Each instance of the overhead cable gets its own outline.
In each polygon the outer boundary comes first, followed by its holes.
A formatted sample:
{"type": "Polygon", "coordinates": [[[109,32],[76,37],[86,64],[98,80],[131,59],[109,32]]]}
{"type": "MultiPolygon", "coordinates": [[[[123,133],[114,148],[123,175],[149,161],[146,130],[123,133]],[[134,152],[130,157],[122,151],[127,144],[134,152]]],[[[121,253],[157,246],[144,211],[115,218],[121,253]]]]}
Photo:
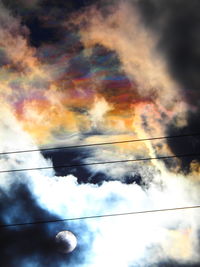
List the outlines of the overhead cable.
{"type": "Polygon", "coordinates": [[[178,207],[171,208],[159,209],[149,210],[139,211],[135,211],[123,213],[106,214],[89,216],[80,217],[61,219],[57,219],[38,221],[26,222],[22,223],[4,224],[0,224],[0,228],[13,227],[20,226],[24,226],[40,224],[55,223],[67,221],[83,220],[90,219],[95,219],[109,217],[125,216],[130,215],[135,215],[151,213],[163,212],[172,211],[194,209],[200,208],[200,205],[196,205],[192,206],[178,207]]]}
{"type": "Polygon", "coordinates": [[[53,169],[68,168],[79,167],[97,165],[110,164],[123,163],[134,162],[145,161],[158,160],[162,160],[176,158],[192,157],[196,156],[200,156],[200,153],[193,153],[189,154],[183,154],[168,156],[153,157],[145,158],[132,159],[122,160],[109,161],[99,162],[86,163],[76,164],[66,165],[48,166],[39,167],[27,168],[16,169],[6,170],[1,170],[0,173],[9,173],[16,172],[31,171],[42,170],[53,169]]]}
{"type": "Polygon", "coordinates": [[[89,147],[97,146],[110,145],[121,144],[125,143],[129,143],[140,142],[157,140],[168,139],[178,138],[185,137],[191,137],[200,136],[200,133],[193,133],[191,134],[173,135],[169,136],[165,136],[148,138],[135,139],[118,141],[108,142],[96,143],[77,145],[66,146],[60,147],[54,147],[48,148],[34,149],[24,150],[14,151],[0,152],[0,157],[1,155],[16,154],[21,153],[38,152],[42,152],[56,150],[74,149],[78,148],[89,147]]]}

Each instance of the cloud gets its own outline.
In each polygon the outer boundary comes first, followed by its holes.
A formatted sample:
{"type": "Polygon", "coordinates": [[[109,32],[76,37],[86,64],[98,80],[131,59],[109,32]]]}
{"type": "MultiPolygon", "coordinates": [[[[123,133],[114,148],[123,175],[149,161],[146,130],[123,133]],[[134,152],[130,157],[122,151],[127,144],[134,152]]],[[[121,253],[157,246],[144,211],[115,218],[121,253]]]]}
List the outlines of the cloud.
{"type": "MultiPolygon", "coordinates": [[[[58,223],[53,225],[47,224],[43,224],[23,226],[15,226],[7,228],[0,228],[1,238],[0,246],[1,250],[1,263],[6,266],[14,266],[18,265],[23,266],[45,266],[43,265],[54,266],[59,263],[59,266],[64,266],[67,260],[69,266],[73,266],[74,256],[76,259],[75,263],[79,263],[81,258],[85,257],[87,246],[84,246],[83,240],[87,238],[91,240],[91,235],[83,222],[79,224],[77,228],[65,222],[63,223],[58,223]],[[58,248],[55,239],[56,234],[62,229],[66,229],[67,228],[74,232],[77,236],[79,240],[79,246],[73,256],[69,255],[63,255],[58,252],[58,248]],[[84,232],[85,237],[83,237],[81,232],[84,232]]],[[[11,188],[6,194],[1,189],[1,199],[0,212],[1,210],[0,223],[2,224],[31,222],[41,220],[55,220],[60,218],[53,213],[49,212],[41,207],[32,193],[31,193],[26,184],[22,183],[17,183],[13,181],[11,188]]],[[[12,178],[15,178],[14,174],[12,178]]]]}
{"type": "MultiPolygon", "coordinates": [[[[199,24],[199,15],[197,11],[199,7],[199,2],[194,0],[191,4],[187,1],[157,1],[145,0],[143,1],[138,1],[137,5],[142,15],[142,18],[146,26],[155,32],[156,36],[158,36],[158,48],[162,53],[167,63],[169,72],[173,77],[181,86],[181,88],[188,106],[187,123],[186,125],[178,125],[176,121],[171,121],[168,130],[168,134],[176,134],[192,132],[199,132],[199,126],[198,122],[199,112],[199,105],[198,101],[199,97],[199,83],[198,72],[199,74],[198,66],[200,61],[199,54],[199,37],[198,33],[200,25],[199,24]]],[[[184,140],[184,145],[186,150],[190,149],[195,143],[197,151],[199,147],[198,142],[198,137],[193,137],[192,139],[184,140]]],[[[168,143],[174,153],[179,153],[182,151],[183,143],[181,142],[177,143],[172,140],[168,143]]],[[[193,158],[182,160],[182,168],[188,171],[190,164],[194,159],[199,159],[194,156],[193,158]]]]}
{"type": "MultiPolygon", "coordinates": [[[[187,210],[153,214],[134,215],[85,220],[54,224],[40,225],[29,227],[3,229],[3,235],[7,241],[1,243],[5,264],[18,264],[25,266],[35,261],[41,266],[48,263],[62,265],[65,261],[71,266],[100,266],[104,265],[129,266],[135,264],[141,266],[151,266],[168,259],[184,263],[199,262],[198,252],[199,240],[198,242],[199,216],[197,210],[187,210]],[[54,242],[55,233],[66,228],[76,234],[79,242],[76,252],[68,257],[57,254],[54,242]],[[17,257],[8,257],[6,247],[12,246],[12,256],[17,252],[17,257]],[[20,245],[15,246],[13,241],[21,237],[20,245]],[[40,243],[35,233],[36,229],[40,236],[40,243]],[[29,245],[26,244],[27,237],[31,241],[29,245]]],[[[135,183],[129,184],[124,184],[119,181],[111,181],[103,182],[101,186],[88,183],[78,185],[77,178],[72,175],[56,177],[52,171],[32,171],[6,175],[10,180],[10,186],[5,187],[2,178],[1,183],[2,198],[1,215],[2,223],[11,223],[49,219],[66,218],[146,210],[185,206],[198,204],[199,186],[194,174],[189,177],[185,177],[171,173],[163,166],[159,173],[149,169],[149,174],[153,176],[153,180],[145,190],[135,183]],[[15,203],[13,207],[15,212],[11,210],[9,203],[15,203]]],[[[3,158],[8,168],[14,165],[10,163],[10,159],[15,162],[14,168],[25,167],[36,161],[37,167],[49,166],[50,162],[45,160],[40,153],[29,153],[28,162],[26,153],[19,156],[14,154],[3,158]]],[[[20,128],[14,118],[10,115],[9,123],[12,123],[12,128],[7,128],[7,133],[16,135],[26,136],[20,128]]],[[[32,148],[31,138],[27,136],[27,145],[32,148]]],[[[112,178],[112,173],[107,173],[108,177],[112,178]]],[[[119,165],[115,170],[117,175],[119,165]]],[[[11,138],[10,147],[13,142],[11,138]]],[[[0,175],[4,177],[5,173],[0,175]]],[[[126,168],[124,170],[124,177],[126,168]]]]}
{"type": "Polygon", "coordinates": [[[197,11],[199,4],[198,0],[191,3],[187,1],[182,1],[178,0],[174,1],[156,1],[146,0],[144,1],[137,1],[143,16],[144,21],[158,34],[160,40],[159,41],[160,48],[165,53],[169,66],[169,70],[173,75],[175,79],[182,83],[182,86],[189,91],[198,88],[199,79],[197,77],[197,64],[199,61],[199,54],[198,50],[199,39],[198,35],[199,23],[199,15],[197,11]]]}
{"type": "MultiPolygon", "coordinates": [[[[52,1],[49,9],[45,10],[45,1],[39,2],[33,9],[29,6],[33,13],[29,20],[23,12],[26,2],[19,9],[19,13],[11,0],[10,12],[1,5],[0,12],[1,28],[0,75],[1,81],[0,98],[1,104],[0,135],[2,152],[19,150],[36,149],[41,146],[85,144],[154,137],[168,134],[184,133],[190,130],[195,130],[199,111],[197,103],[191,104],[192,97],[188,97],[180,77],[171,77],[169,66],[173,61],[168,54],[168,45],[162,47],[162,35],[160,31],[168,21],[163,6],[157,1],[145,3],[141,1],[133,5],[129,1],[108,5],[97,5],[75,13],[67,19],[66,3],[52,1]],[[151,29],[144,24],[152,20],[143,9],[153,8],[161,23],[159,27],[152,22],[151,29]],[[163,50],[157,51],[159,43],[163,50]]],[[[173,153],[198,151],[199,140],[182,138],[169,141],[144,142],[54,151],[4,155],[0,156],[1,170],[40,167],[52,167],[52,169],[1,174],[0,184],[1,196],[0,214],[1,224],[49,219],[69,218],[85,216],[197,205],[199,198],[199,166],[196,156],[186,161],[177,160],[98,165],[69,169],[53,169],[56,164],[84,163],[173,155],[173,153]],[[183,172],[187,169],[187,175],[183,172]]],[[[3,240],[0,245],[5,266],[32,266],[36,263],[40,266],[94,266],[171,266],[195,265],[199,263],[199,219],[198,210],[185,210],[150,214],[109,217],[13,228],[1,229],[3,240]],[[58,231],[67,229],[73,231],[78,239],[78,246],[72,255],[64,256],[57,253],[54,238],[58,231]]],[[[173,6],[171,1],[168,8],[170,20],[175,17],[173,6]]],[[[164,31],[163,40],[169,35],[164,31]]]]}
{"type": "MultiPolygon", "coordinates": [[[[90,252],[85,260],[85,264],[89,266],[94,264],[98,266],[114,264],[117,266],[129,266],[129,264],[136,262],[143,266],[144,262],[150,266],[168,258],[184,262],[198,262],[198,240],[197,235],[198,227],[198,211],[181,211],[179,212],[165,213],[150,215],[130,216],[85,220],[88,228],[94,234],[94,238],[90,252]]],[[[130,212],[134,210],[144,210],[193,205],[198,203],[198,187],[186,178],[180,177],[164,171],[161,175],[154,176],[154,181],[146,191],[136,184],[128,185],[115,181],[104,182],[100,187],[89,184],[78,184],[74,176],[47,178],[41,176],[40,183],[34,182],[33,191],[36,195],[40,205],[51,212],[54,212],[60,216],[69,217],[74,217],[126,212],[130,212]],[[193,193],[191,198],[190,189],[193,193]]]]}
{"type": "MultiPolygon", "coordinates": [[[[84,28],[81,29],[82,40],[85,46],[92,46],[96,44],[100,44],[103,45],[109,49],[116,51],[119,56],[121,62],[124,70],[131,80],[136,82],[138,91],[142,96],[147,97],[153,96],[155,102],[157,98],[165,107],[172,108],[174,104],[181,100],[179,93],[179,86],[171,78],[168,73],[165,61],[156,51],[157,36],[145,29],[139,17],[139,12],[126,2],[121,4],[114,6],[106,17],[98,10],[94,8],[89,11],[85,16],[84,12],[82,20],[85,20],[84,28]],[[89,22],[87,19],[88,15],[91,18],[89,22]]],[[[81,22],[81,15],[77,20],[81,22]]]]}
{"type": "MultiPolygon", "coordinates": [[[[93,7],[84,13],[79,13],[73,16],[71,22],[80,27],[81,40],[86,49],[92,49],[99,44],[116,53],[121,64],[121,68],[129,79],[132,84],[132,91],[130,95],[138,94],[132,101],[128,109],[128,113],[132,120],[130,123],[130,131],[144,137],[155,136],[160,136],[173,133],[173,128],[178,129],[177,134],[183,130],[186,134],[191,132],[190,121],[188,114],[189,108],[185,93],[180,83],[170,75],[168,63],[165,57],[158,48],[161,34],[161,32],[155,31],[146,25],[140,10],[136,4],[131,4],[128,0],[109,7],[106,14],[104,9],[98,9],[93,7]]],[[[178,154],[169,141],[165,148],[157,149],[163,145],[163,139],[161,144],[157,144],[157,148],[154,146],[154,154],[159,155],[167,153],[170,154],[170,149],[174,153],[178,154]]],[[[118,118],[118,124],[114,125],[112,116],[117,108],[114,103],[113,111],[108,114],[108,119],[105,124],[115,129],[123,129],[123,123],[120,124],[120,118],[118,118]]],[[[107,91],[111,87],[108,84],[107,91]]]]}
{"type": "Polygon", "coordinates": [[[89,115],[91,119],[93,127],[95,128],[99,128],[98,127],[99,122],[101,126],[102,123],[101,123],[103,119],[103,118],[106,114],[106,113],[112,109],[112,106],[109,106],[109,105],[104,98],[99,98],[101,99],[96,98],[92,107],[90,111],[89,110],[89,115]]]}
{"type": "MultiPolygon", "coordinates": [[[[25,266],[35,264],[35,262],[40,266],[45,265],[54,266],[59,263],[61,267],[66,261],[73,266],[74,258],[77,265],[85,256],[85,249],[88,250],[89,245],[86,239],[92,242],[92,235],[84,222],[80,222],[74,228],[73,223],[62,222],[54,225],[48,224],[34,225],[5,228],[0,229],[2,238],[0,244],[2,253],[1,260],[5,266],[13,266],[18,265],[25,266]],[[55,240],[55,235],[62,229],[67,228],[74,232],[77,236],[79,240],[79,246],[74,256],[63,256],[58,253],[55,240]],[[80,231],[85,232],[80,237],[80,231]]],[[[7,173],[1,173],[0,188],[1,202],[0,209],[1,213],[0,220],[0,224],[24,223],[28,222],[58,219],[62,217],[53,212],[49,212],[40,202],[40,195],[34,193],[34,186],[38,185],[40,189],[44,190],[43,183],[45,180],[51,183],[51,179],[54,174],[53,169],[44,171],[30,171],[7,173]]],[[[5,114],[1,120],[1,152],[12,151],[18,151],[23,149],[37,149],[32,139],[21,128],[8,108],[2,115],[5,114]],[[19,142],[14,141],[16,135],[21,137],[19,142]],[[20,144],[20,140],[24,141],[20,144]]],[[[16,154],[2,155],[0,160],[2,170],[26,168],[33,166],[37,167],[52,166],[51,161],[44,159],[40,152],[30,153],[24,154],[16,154]]]]}

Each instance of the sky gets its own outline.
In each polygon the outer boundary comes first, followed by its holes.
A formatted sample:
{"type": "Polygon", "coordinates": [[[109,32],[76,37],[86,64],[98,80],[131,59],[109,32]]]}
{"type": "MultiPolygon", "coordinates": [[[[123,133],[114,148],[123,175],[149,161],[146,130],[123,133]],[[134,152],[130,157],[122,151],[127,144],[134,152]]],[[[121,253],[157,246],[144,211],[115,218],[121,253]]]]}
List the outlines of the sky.
{"type": "Polygon", "coordinates": [[[0,262],[2,266],[9,267],[19,266],[24,267],[66,267],[98,267],[102,266],[131,267],[200,266],[200,221],[198,209],[181,210],[121,216],[4,227],[2,225],[54,220],[100,215],[199,205],[200,181],[200,139],[198,135],[188,136],[181,136],[200,133],[200,95],[199,86],[200,46],[199,31],[200,27],[199,0],[193,0],[87,0],[83,1],[45,0],[0,0],[0,177],[0,262]],[[77,248],[69,254],[63,254],[58,251],[55,236],[62,230],[72,231],[77,239],[77,248]],[[110,144],[98,146],[81,146],[91,144],[117,142],[136,139],[150,139],[164,136],[179,136],[178,137],[136,142],[110,144]],[[143,158],[156,158],[158,157],[172,157],[158,160],[134,161],[143,158]],[[89,163],[119,161],[113,164],[85,165],[89,163]],[[15,172],[1,172],[6,170],[27,169],[42,168],[35,170],[27,170],[15,172]],[[79,167],[55,168],[59,165],[84,165],[79,167]],[[14,153],[5,152],[35,150],[34,152],[14,153]],[[188,157],[178,156],[189,153],[188,157]],[[118,162],[125,160],[134,160],[129,162],[118,162]],[[63,149],[67,146],[80,146],[63,149]]]}

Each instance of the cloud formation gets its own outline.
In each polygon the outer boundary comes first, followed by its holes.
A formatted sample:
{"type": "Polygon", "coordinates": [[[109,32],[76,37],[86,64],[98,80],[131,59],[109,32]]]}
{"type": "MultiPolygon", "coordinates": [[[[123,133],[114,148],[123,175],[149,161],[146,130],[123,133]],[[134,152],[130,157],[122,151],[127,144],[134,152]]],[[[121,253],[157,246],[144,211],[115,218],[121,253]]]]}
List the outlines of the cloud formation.
{"type": "MultiPolygon", "coordinates": [[[[64,1],[34,1],[32,5],[22,0],[17,8],[13,1],[0,6],[0,67],[1,86],[0,91],[0,124],[1,152],[25,150],[46,147],[98,143],[159,136],[197,131],[196,123],[199,112],[198,100],[193,101],[198,79],[191,78],[189,92],[180,63],[173,64],[173,54],[170,49],[172,43],[178,41],[169,34],[169,43],[164,42],[168,35],[167,27],[173,27],[174,12],[181,5],[180,16],[187,17],[179,0],[167,3],[155,1],[118,1],[114,4],[110,1],[102,1],[91,6],[68,4],[64,1]],[[157,20],[147,14],[149,9],[153,10],[157,20]],[[168,13],[164,12],[166,5],[168,13]]],[[[199,195],[199,158],[159,160],[144,162],[109,164],[67,169],[53,169],[57,165],[75,163],[86,163],[172,155],[180,153],[197,153],[200,144],[198,138],[186,138],[161,140],[54,151],[0,155],[0,168],[3,170],[51,166],[52,169],[1,174],[0,185],[1,196],[0,215],[1,224],[76,217],[115,213],[198,205],[199,195]]],[[[0,244],[4,266],[45,266],[174,266],[194,266],[199,264],[199,220],[198,209],[172,212],[81,220],[67,222],[1,229],[2,240],[0,244]],[[55,235],[61,230],[70,230],[78,237],[78,248],[67,257],[56,252],[55,235]]],[[[191,14],[196,6],[189,4],[191,14]]]]}

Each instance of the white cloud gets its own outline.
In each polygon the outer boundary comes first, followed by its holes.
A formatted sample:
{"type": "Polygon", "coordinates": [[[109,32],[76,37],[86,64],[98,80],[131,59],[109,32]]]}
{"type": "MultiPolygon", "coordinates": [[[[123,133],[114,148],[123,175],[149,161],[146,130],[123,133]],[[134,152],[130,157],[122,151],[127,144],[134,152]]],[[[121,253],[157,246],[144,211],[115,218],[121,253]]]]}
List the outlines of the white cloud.
{"type": "Polygon", "coordinates": [[[102,124],[102,119],[103,121],[104,117],[108,111],[112,110],[112,106],[102,97],[100,98],[96,97],[96,98],[91,109],[90,108],[89,114],[92,124],[93,127],[96,128],[102,124]]]}
{"type": "MultiPolygon", "coordinates": [[[[170,173],[163,167],[160,172],[153,171],[153,179],[148,189],[144,190],[136,184],[123,184],[119,181],[114,181],[104,182],[100,187],[90,184],[78,184],[76,177],[69,175],[65,177],[55,177],[53,171],[44,172],[40,171],[34,171],[26,172],[21,176],[21,180],[27,184],[40,205],[49,211],[53,212],[63,218],[67,218],[117,213],[168,208],[197,205],[199,198],[199,184],[193,180],[183,176],[170,173]]],[[[198,248],[198,243],[197,232],[199,228],[199,214],[198,210],[184,210],[177,211],[121,216],[85,220],[85,224],[93,234],[94,239],[85,261],[81,266],[127,266],[139,263],[141,267],[147,264],[155,264],[160,261],[169,258],[186,262],[194,262],[200,260],[197,252],[198,248]]],[[[13,155],[2,158],[5,166],[18,168],[33,167],[36,163],[37,167],[49,166],[50,162],[45,160],[39,152],[29,154],[13,155]]],[[[6,144],[6,136],[10,137],[14,135],[21,136],[24,145],[28,148],[35,148],[31,140],[20,128],[10,114],[7,127],[2,128],[1,136],[4,136],[4,144],[6,144]],[[12,122],[12,127],[8,124],[12,122]]],[[[6,185],[16,182],[15,177],[11,174],[4,175],[2,173],[0,177],[5,177],[10,180],[1,179],[0,183],[1,189],[7,189],[6,185]]],[[[21,149],[20,144],[17,144],[14,139],[9,139],[9,146],[7,143],[6,148],[21,149]]],[[[73,227],[79,227],[79,220],[73,222],[73,227]]],[[[84,242],[89,242],[86,238],[84,242]]],[[[1,149],[4,149],[1,143],[1,149]]]]}

